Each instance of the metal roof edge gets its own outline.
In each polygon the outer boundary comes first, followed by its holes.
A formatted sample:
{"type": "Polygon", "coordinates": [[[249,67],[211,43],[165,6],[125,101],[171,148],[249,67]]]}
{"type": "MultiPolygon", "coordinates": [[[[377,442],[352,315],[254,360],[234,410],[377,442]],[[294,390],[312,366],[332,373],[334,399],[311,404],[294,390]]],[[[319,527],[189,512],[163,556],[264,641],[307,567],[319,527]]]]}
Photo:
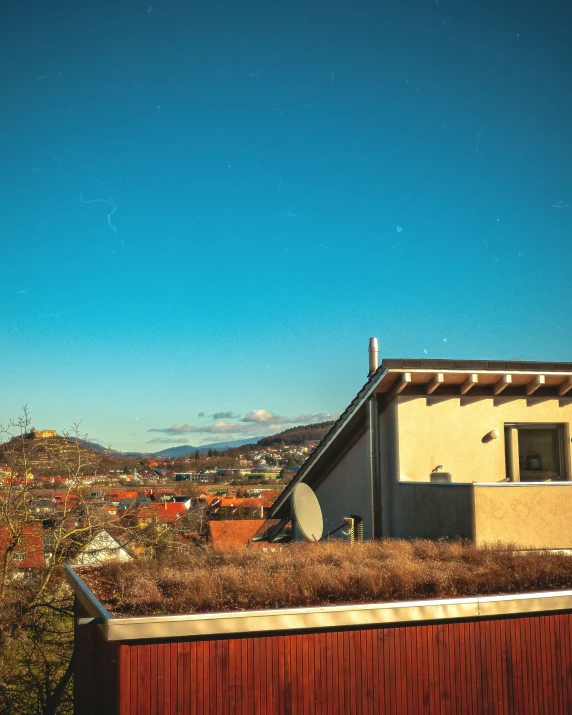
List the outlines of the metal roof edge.
{"type": "Polygon", "coordinates": [[[410,370],[428,370],[502,372],[550,373],[565,374],[572,372],[572,362],[567,362],[500,360],[483,360],[433,358],[384,358],[381,362],[381,366],[391,370],[405,371],[410,370]]]}
{"type": "Polygon", "coordinates": [[[67,582],[76,596],[91,616],[100,620],[99,626],[107,639],[108,637],[108,624],[113,618],[112,614],[107,610],[88,587],[78,574],[73,566],[69,564],[65,564],[65,569],[64,574],[67,582]]]}
{"type": "Polygon", "coordinates": [[[113,617],[95,597],[77,574],[70,568],[68,577],[78,598],[87,598],[91,607],[103,620],[102,630],[106,639],[110,641],[173,639],[188,637],[235,636],[266,632],[366,627],[436,621],[514,616],[559,611],[572,611],[572,590],[409,601],[249,611],[141,617],[113,617]]]}

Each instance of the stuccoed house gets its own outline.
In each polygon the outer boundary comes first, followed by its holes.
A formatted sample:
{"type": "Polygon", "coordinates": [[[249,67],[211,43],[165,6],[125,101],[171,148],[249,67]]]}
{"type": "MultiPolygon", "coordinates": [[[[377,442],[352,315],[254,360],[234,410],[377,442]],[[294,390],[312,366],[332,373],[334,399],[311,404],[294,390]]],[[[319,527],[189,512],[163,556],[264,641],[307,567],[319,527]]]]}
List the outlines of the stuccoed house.
{"type": "MultiPolygon", "coordinates": [[[[570,426],[572,421],[572,363],[411,359],[385,359],[379,366],[377,340],[372,337],[369,350],[370,375],[366,383],[268,513],[274,524],[268,535],[269,540],[284,538],[284,528],[293,520],[290,497],[294,486],[302,481],[315,491],[324,517],[324,535],[371,539],[377,537],[440,539],[459,537],[472,539],[478,546],[502,541],[523,549],[572,549],[572,471],[570,426]]],[[[302,538],[294,518],[292,525],[293,538],[302,538]]]]}
{"type": "MultiPolygon", "coordinates": [[[[571,715],[572,703],[572,590],[510,592],[375,602],[367,596],[343,603],[336,599],[336,581],[322,571],[324,597],[297,607],[237,607],[235,602],[215,613],[205,607],[184,612],[164,603],[169,586],[156,581],[150,606],[140,612],[135,589],[129,609],[121,609],[120,586],[98,576],[105,567],[67,567],[65,575],[75,594],[74,709],[76,715],[232,715],[350,715],[368,713],[447,715],[468,714],[571,715]]],[[[330,534],[343,538],[402,537],[470,537],[480,544],[499,541],[516,543],[523,549],[572,549],[570,451],[572,364],[414,360],[386,360],[378,367],[376,341],[371,341],[370,378],[298,474],[292,485],[275,502],[268,520],[249,524],[250,563],[269,564],[290,550],[263,543],[305,536],[311,540],[330,534]]],[[[530,554],[509,554],[517,562],[558,562],[563,574],[569,573],[569,555],[544,553],[540,559],[530,554]]],[[[264,583],[278,574],[267,570],[260,577],[247,570],[237,583],[253,582],[264,597],[264,583]]],[[[228,556],[210,561],[210,579],[227,566],[228,556]]],[[[350,582],[357,573],[346,564],[331,568],[350,582]]],[[[154,566],[150,560],[140,560],[136,566],[151,579],[154,566]]],[[[357,561],[365,550],[357,544],[351,548],[357,561]]],[[[562,576],[555,588],[568,587],[571,578],[562,576]]],[[[286,586],[303,594],[304,582],[286,586]]],[[[392,598],[401,599],[398,581],[392,598]]],[[[193,589],[191,568],[188,591],[193,589]]]]}

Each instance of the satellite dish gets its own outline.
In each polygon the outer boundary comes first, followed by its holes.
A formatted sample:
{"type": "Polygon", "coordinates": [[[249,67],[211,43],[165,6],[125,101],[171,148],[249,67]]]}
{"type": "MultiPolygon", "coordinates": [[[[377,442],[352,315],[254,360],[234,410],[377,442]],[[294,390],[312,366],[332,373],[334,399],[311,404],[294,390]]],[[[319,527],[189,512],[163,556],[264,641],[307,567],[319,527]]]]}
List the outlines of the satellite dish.
{"type": "Polygon", "coordinates": [[[307,484],[300,482],[293,488],[292,499],[293,515],[302,534],[308,541],[319,541],[323,533],[323,519],[321,509],[317,498],[314,492],[307,484]]]}

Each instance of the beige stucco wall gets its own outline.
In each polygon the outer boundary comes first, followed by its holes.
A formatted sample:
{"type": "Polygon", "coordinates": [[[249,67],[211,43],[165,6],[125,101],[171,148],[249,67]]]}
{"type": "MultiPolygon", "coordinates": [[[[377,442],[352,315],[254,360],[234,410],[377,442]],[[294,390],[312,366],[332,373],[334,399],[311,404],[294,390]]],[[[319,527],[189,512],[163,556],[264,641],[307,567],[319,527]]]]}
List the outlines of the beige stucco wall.
{"type": "Polygon", "coordinates": [[[425,538],[429,539],[450,538],[473,538],[472,517],[473,503],[472,498],[473,484],[425,484],[400,482],[395,487],[395,492],[392,536],[399,538],[425,538]]]}
{"type": "MultiPolygon", "coordinates": [[[[369,435],[367,431],[352,447],[332,470],[325,481],[316,488],[316,495],[321,506],[324,522],[324,536],[343,523],[344,518],[354,514],[362,517],[364,526],[364,538],[369,539],[373,538],[372,525],[372,513],[371,484],[369,457],[369,435]]],[[[340,531],[335,536],[343,536],[340,531]]]]}
{"type": "Polygon", "coordinates": [[[473,485],[475,542],[478,546],[498,542],[512,543],[521,548],[552,549],[572,549],[572,483],[552,483],[540,485],[519,484],[495,485],[473,485]]]}
{"type": "MultiPolygon", "coordinates": [[[[428,481],[431,470],[438,464],[444,464],[444,471],[450,472],[454,482],[497,482],[506,477],[504,424],[512,422],[541,423],[572,423],[572,399],[554,398],[472,398],[425,396],[398,397],[397,421],[399,440],[398,467],[394,478],[409,481],[428,481]],[[483,443],[482,438],[493,429],[499,430],[499,439],[483,443]]],[[[568,457],[570,461],[570,444],[567,444],[568,457]]]]}

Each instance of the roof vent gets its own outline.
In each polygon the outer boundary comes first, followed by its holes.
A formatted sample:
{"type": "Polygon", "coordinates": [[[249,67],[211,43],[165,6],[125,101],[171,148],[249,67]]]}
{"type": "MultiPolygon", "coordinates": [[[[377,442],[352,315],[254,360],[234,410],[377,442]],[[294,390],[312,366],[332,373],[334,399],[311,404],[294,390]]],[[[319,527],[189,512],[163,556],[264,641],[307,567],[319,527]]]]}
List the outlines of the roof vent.
{"type": "Polygon", "coordinates": [[[376,337],[371,337],[369,340],[369,376],[373,375],[377,370],[379,366],[379,356],[378,341],[376,337]]]}

